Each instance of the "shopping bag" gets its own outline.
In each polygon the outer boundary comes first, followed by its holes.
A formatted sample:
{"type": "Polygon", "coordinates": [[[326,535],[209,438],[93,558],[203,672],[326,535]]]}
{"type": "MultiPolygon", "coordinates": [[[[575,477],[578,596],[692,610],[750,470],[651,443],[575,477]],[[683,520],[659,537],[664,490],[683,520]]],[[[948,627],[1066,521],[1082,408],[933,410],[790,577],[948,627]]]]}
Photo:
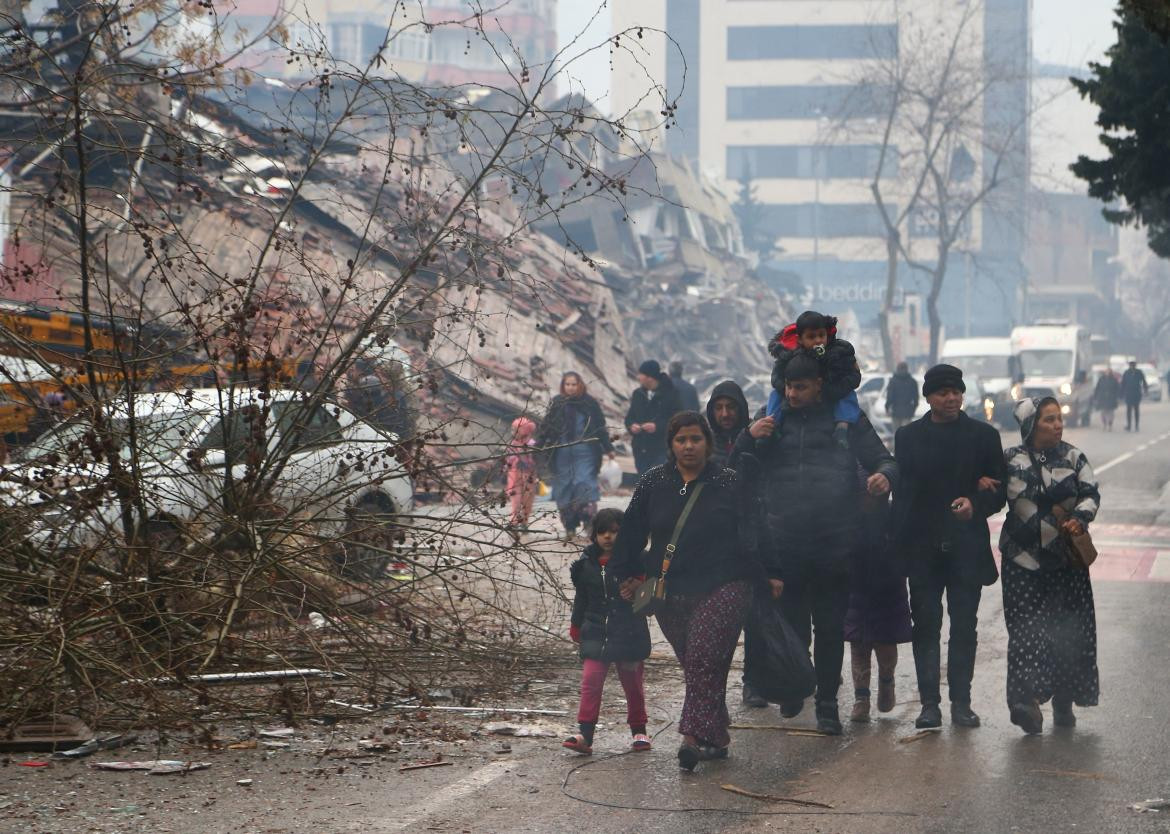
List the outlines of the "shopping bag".
{"type": "Polygon", "coordinates": [[[779,703],[801,700],[812,695],[816,686],[816,677],[807,647],[783,615],[777,602],[761,594],[754,602],[750,616],[761,648],[747,670],[744,681],[770,702],[779,703]]]}
{"type": "Polygon", "coordinates": [[[600,484],[608,492],[613,492],[620,488],[622,481],[622,471],[620,465],[616,460],[608,459],[603,464],[600,470],[599,477],[600,484]]]}

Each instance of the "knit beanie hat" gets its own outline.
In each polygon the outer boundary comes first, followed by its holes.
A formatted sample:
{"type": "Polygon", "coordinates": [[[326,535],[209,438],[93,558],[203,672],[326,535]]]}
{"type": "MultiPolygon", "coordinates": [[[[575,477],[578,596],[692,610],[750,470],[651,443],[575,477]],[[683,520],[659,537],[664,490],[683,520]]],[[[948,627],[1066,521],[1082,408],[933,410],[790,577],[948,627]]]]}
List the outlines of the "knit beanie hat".
{"type": "Polygon", "coordinates": [[[661,366],[657,361],[651,359],[643,362],[638,369],[638,373],[654,378],[658,378],[661,374],[661,366]]]}
{"type": "Polygon", "coordinates": [[[944,388],[953,388],[965,393],[966,389],[960,368],[947,364],[938,364],[928,370],[925,375],[921,394],[925,397],[944,388]]]}

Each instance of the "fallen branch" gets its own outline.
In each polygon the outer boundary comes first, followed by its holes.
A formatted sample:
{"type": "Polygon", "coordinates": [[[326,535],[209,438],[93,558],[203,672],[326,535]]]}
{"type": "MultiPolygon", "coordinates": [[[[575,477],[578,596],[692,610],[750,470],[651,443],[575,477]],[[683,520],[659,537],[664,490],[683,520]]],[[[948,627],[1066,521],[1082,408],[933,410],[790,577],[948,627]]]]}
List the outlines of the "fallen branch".
{"type": "Polygon", "coordinates": [[[906,744],[913,743],[933,735],[937,735],[941,733],[941,728],[932,728],[930,729],[926,729],[906,737],[897,740],[899,744],[906,744]]]}
{"type": "Polygon", "coordinates": [[[754,725],[734,724],[729,726],[732,729],[755,730],[771,730],[782,731],[791,736],[801,736],[827,738],[833,737],[828,734],[816,730],[804,729],[796,729],[782,725],[754,725]]]}
{"type": "Polygon", "coordinates": [[[723,784],[720,788],[731,793],[760,800],[779,803],[793,804],[800,806],[832,810],[833,806],[825,803],[788,797],[782,797],[750,791],[731,784],[723,784]]]}
{"type": "Polygon", "coordinates": [[[437,762],[431,762],[408,765],[401,766],[398,770],[399,772],[403,772],[429,768],[454,765],[452,761],[439,761],[437,762]]]}

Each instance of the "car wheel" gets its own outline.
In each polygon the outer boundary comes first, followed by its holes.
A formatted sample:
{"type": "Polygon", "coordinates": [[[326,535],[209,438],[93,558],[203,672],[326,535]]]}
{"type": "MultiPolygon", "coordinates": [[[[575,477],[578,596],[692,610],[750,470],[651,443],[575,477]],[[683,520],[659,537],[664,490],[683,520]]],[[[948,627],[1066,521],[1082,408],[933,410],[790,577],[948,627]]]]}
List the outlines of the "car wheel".
{"type": "Polygon", "coordinates": [[[376,493],[364,497],[346,512],[346,520],[342,543],[342,553],[338,559],[338,566],[343,576],[359,580],[376,580],[384,575],[401,534],[401,528],[391,500],[383,494],[376,493]]]}

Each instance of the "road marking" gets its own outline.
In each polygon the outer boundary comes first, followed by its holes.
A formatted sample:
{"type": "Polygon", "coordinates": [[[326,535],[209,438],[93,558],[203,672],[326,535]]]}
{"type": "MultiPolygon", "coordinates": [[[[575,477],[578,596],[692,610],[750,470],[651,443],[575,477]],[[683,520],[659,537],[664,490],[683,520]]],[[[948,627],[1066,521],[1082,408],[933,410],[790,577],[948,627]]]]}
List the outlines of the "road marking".
{"type": "Polygon", "coordinates": [[[1170,550],[1159,550],[1155,555],[1154,562],[1149,575],[1150,578],[1170,581],[1170,550]]]}
{"type": "Polygon", "coordinates": [[[372,832],[384,832],[404,830],[438,812],[442,807],[454,802],[484,787],[500,777],[516,763],[502,760],[487,765],[473,772],[465,778],[433,792],[428,799],[396,811],[393,820],[370,820],[355,827],[353,831],[372,832]]]}
{"type": "Polygon", "coordinates": [[[1094,469],[1095,474],[1100,474],[1132,458],[1138,452],[1143,451],[1154,445],[1163,441],[1170,437],[1170,431],[1164,433],[1131,451],[1124,453],[1116,458],[1094,469]]]}

